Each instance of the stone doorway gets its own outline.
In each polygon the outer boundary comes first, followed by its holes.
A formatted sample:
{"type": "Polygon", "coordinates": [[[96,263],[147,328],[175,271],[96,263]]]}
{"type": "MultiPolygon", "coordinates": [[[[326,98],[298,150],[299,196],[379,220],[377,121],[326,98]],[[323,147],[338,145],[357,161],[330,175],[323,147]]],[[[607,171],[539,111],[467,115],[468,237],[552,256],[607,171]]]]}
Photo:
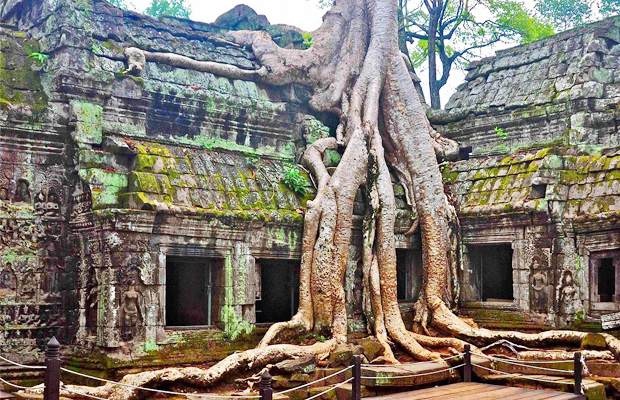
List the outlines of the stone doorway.
{"type": "Polygon", "coordinates": [[[208,258],[184,257],[169,256],[166,260],[166,326],[174,328],[202,327],[213,325],[215,314],[215,283],[221,260],[208,258]]]}
{"type": "Polygon", "coordinates": [[[514,301],[513,286],[513,274],[512,265],[513,251],[510,244],[501,244],[499,245],[481,245],[469,246],[468,250],[470,263],[473,274],[472,280],[479,291],[479,298],[483,301],[488,302],[501,301],[499,302],[514,301]]]}
{"type": "Polygon", "coordinates": [[[399,301],[408,302],[413,302],[418,299],[420,290],[422,286],[423,275],[422,256],[421,251],[417,250],[403,249],[396,249],[397,261],[397,297],[399,301]]]}
{"type": "Polygon", "coordinates": [[[259,278],[256,303],[256,323],[271,323],[287,321],[296,313],[299,306],[299,272],[300,266],[298,260],[274,260],[262,259],[256,261],[257,275],[259,278]]]}

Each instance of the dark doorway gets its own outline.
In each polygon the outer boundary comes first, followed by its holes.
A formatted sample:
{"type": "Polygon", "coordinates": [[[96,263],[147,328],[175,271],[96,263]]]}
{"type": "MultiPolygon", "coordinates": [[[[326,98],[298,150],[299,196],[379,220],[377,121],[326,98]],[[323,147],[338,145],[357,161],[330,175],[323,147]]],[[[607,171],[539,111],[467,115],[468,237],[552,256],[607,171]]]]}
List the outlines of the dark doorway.
{"type": "Polygon", "coordinates": [[[397,261],[397,294],[398,300],[405,301],[415,301],[418,299],[420,290],[422,285],[423,274],[422,263],[422,256],[421,251],[417,250],[401,249],[396,249],[397,261]]]}
{"type": "Polygon", "coordinates": [[[220,261],[216,259],[185,257],[167,257],[166,264],[166,325],[173,327],[204,326],[210,326],[213,322],[213,296],[215,276],[217,271],[216,267],[220,261]]]}
{"type": "Polygon", "coordinates": [[[469,246],[469,259],[471,264],[472,270],[476,276],[472,277],[472,281],[480,291],[480,297],[482,301],[501,301],[514,300],[513,291],[513,285],[512,262],[513,252],[510,244],[501,244],[503,245],[469,246]]]}
{"type": "Polygon", "coordinates": [[[263,260],[256,260],[256,263],[258,276],[260,276],[259,289],[257,292],[256,309],[256,319],[257,323],[270,323],[286,321],[290,319],[297,311],[299,304],[299,261],[287,260],[263,260]]]}
{"type": "Polygon", "coordinates": [[[616,273],[613,258],[600,258],[600,264],[598,272],[598,293],[600,302],[613,302],[616,288],[616,281],[615,283],[616,273]]]}

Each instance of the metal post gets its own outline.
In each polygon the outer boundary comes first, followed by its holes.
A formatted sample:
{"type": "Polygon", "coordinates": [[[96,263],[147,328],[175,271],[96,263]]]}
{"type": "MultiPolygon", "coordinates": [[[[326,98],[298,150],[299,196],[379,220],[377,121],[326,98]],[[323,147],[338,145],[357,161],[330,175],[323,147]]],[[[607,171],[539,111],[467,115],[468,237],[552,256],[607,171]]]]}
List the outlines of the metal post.
{"type": "Polygon", "coordinates": [[[577,395],[583,395],[582,388],[582,373],[583,369],[582,360],[582,356],[581,352],[575,352],[574,355],[574,393],[577,395]]]}
{"type": "Polygon", "coordinates": [[[464,382],[471,382],[472,380],[472,369],[471,352],[471,348],[469,344],[465,344],[464,347],[464,378],[463,376],[464,382]]]}
{"type": "Polygon", "coordinates": [[[45,367],[46,365],[44,380],[44,400],[59,400],[60,390],[60,370],[61,362],[59,353],[60,345],[56,338],[54,336],[47,344],[45,355],[45,367]]]}
{"type": "Polygon", "coordinates": [[[355,355],[354,358],[353,372],[352,391],[352,400],[361,400],[361,355],[355,355]]]}
{"type": "Polygon", "coordinates": [[[273,389],[271,383],[272,378],[268,371],[265,371],[261,378],[259,389],[260,400],[272,400],[273,394],[273,389]]]}

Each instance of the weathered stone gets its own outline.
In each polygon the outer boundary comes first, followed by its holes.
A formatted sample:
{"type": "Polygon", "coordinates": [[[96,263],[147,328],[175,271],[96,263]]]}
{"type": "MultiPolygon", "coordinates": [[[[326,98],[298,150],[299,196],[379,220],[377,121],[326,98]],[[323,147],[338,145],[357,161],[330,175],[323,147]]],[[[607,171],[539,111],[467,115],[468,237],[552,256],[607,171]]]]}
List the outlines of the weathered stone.
{"type": "MultiPolygon", "coordinates": [[[[332,390],[316,398],[324,400],[339,400],[337,396],[337,392],[335,390],[332,390]]],[[[327,390],[330,388],[328,387],[313,387],[311,388],[310,388],[308,393],[310,397],[318,395],[322,392],[327,390]]]]}
{"type": "Polygon", "coordinates": [[[283,361],[275,365],[275,368],[279,371],[283,373],[297,373],[308,374],[315,371],[316,366],[316,362],[314,356],[307,356],[294,359],[283,361]]]}
{"type": "Polygon", "coordinates": [[[359,341],[360,346],[362,346],[364,355],[367,359],[371,361],[380,356],[384,354],[384,348],[375,337],[369,336],[359,341]]]}
{"type": "Polygon", "coordinates": [[[352,360],[353,356],[353,351],[348,345],[341,343],[334,349],[330,355],[329,360],[329,366],[332,367],[345,366],[350,364],[352,360]]]}
{"type": "Polygon", "coordinates": [[[589,333],[584,338],[581,342],[580,346],[582,349],[593,350],[606,350],[607,348],[605,337],[599,334],[589,333]]]}

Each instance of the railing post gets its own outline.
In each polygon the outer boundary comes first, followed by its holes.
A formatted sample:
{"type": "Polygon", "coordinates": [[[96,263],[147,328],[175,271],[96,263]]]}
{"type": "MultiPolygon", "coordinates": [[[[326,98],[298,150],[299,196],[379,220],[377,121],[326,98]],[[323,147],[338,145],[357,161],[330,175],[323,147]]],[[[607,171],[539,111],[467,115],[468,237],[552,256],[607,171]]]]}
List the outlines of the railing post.
{"type": "Polygon", "coordinates": [[[354,358],[353,372],[352,391],[352,400],[361,400],[361,355],[355,355],[354,358]]]}
{"type": "Polygon", "coordinates": [[[261,378],[259,389],[260,400],[272,400],[273,394],[273,389],[271,385],[272,378],[268,371],[265,371],[261,378]]]}
{"type": "Polygon", "coordinates": [[[582,388],[582,373],[583,369],[582,360],[582,356],[581,352],[575,352],[574,355],[574,393],[577,395],[583,395],[582,388]]]}
{"type": "Polygon", "coordinates": [[[46,365],[44,380],[44,400],[59,400],[60,390],[60,369],[61,363],[59,351],[60,349],[60,345],[56,338],[54,336],[47,344],[45,354],[45,367],[46,365]]]}
{"type": "Polygon", "coordinates": [[[471,382],[472,380],[472,369],[471,352],[471,348],[469,344],[465,344],[464,347],[464,377],[464,382],[471,382]]]}

